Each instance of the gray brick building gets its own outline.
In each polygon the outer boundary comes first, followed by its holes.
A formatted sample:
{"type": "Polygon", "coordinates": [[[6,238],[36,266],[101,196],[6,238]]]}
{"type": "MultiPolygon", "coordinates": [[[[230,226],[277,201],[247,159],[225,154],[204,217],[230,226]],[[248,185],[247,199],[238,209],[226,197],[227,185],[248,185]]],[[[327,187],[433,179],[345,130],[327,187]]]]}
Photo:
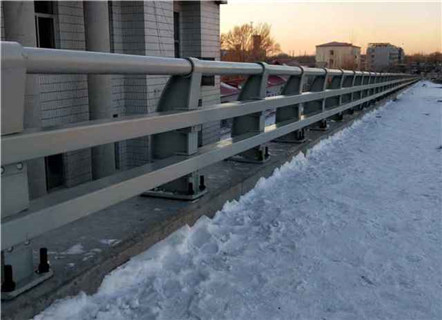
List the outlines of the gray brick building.
{"type": "MultiPolygon", "coordinates": [[[[220,60],[219,37],[219,6],[222,1],[109,1],[101,4],[106,12],[109,51],[117,53],[169,57],[195,57],[203,59],[220,60]]],[[[21,42],[23,46],[33,46],[49,48],[96,51],[88,48],[87,37],[88,24],[87,13],[87,5],[80,1],[60,2],[36,1],[38,2],[1,2],[1,40],[21,42]]],[[[30,120],[25,122],[26,127],[44,127],[62,125],[96,119],[91,116],[91,80],[85,75],[38,75],[29,77],[25,105],[30,120]]],[[[31,198],[35,198],[53,190],[77,185],[93,179],[93,150],[85,149],[39,159],[35,165],[36,170],[28,163],[31,198]]],[[[161,92],[169,77],[161,76],[111,75],[110,112],[107,117],[120,117],[155,112],[161,92]]],[[[116,170],[124,170],[150,162],[150,136],[115,143],[112,147],[114,158],[116,170]]],[[[220,85],[219,76],[203,79],[200,102],[201,107],[220,102],[220,85]]],[[[214,122],[203,126],[199,139],[200,146],[220,139],[220,122],[214,122]]]]}

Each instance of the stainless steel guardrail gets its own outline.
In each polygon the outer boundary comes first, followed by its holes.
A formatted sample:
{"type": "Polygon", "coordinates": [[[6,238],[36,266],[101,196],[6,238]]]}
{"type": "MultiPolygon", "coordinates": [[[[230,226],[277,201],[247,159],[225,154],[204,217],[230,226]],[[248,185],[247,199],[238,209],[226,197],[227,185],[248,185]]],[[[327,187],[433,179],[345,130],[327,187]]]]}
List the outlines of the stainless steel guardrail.
{"type": "Polygon", "coordinates": [[[31,48],[22,47],[18,43],[1,42],[2,60],[2,137],[1,142],[2,188],[26,188],[27,178],[25,172],[22,179],[8,180],[3,178],[3,173],[12,166],[25,165],[27,160],[153,134],[153,147],[157,155],[152,163],[71,188],[55,192],[32,201],[25,199],[3,198],[1,203],[9,204],[2,208],[2,251],[97,211],[157,187],[187,176],[200,169],[227,158],[239,155],[245,160],[264,160],[262,144],[276,139],[297,140],[304,128],[342,114],[346,111],[366,106],[371,102],[417,81],[415,77],[404,74],[382,73],[268,65],[264,63],[240,63],[140,56],[119,54],[31,48]],[[157,112],[151,114],[85,122],[61,127],[23,129],[24,96],[26,74],[138,74],[171,76],[162,94],[157,112]],[[214,105],[205,109],[198,108],[201,75],[232,75],[248,75],[237,102],[214,105]],[[190,146],[194,141],[194,128],[206,122],[234,118],[232,138],[199,148],[190,146]],[[281,95],[270,97],[265,97],[265,89],[269,75],[282,75],[288,78],[281,95]],[[276,125],[264,127],[262,119],[263,110],[276,108],[276,125]],[[302,91],[304,81],[308,77],[313,78],[309,93],[302,91]],[[185,137],[185,142],[179,142],[178,136],[185,137]],[[10,204],[17,201],[21,202],[15,206],[10,204]]]}

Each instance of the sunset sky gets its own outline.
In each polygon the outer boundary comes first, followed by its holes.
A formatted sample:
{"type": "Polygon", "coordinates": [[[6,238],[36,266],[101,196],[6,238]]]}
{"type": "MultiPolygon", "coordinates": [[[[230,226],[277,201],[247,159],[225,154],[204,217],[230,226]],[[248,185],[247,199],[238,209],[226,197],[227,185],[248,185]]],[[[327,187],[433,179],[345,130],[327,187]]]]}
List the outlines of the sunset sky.
{"type": "Polygon", "coordinates": [[[226,32],[234,26],[251,22],[255,23],[266,22],[272,25],[272,33],[284,52],[289,53],[294,50],[296,55],[307,53],[314,54],[315,50],[315,45],[332,41],[352,42],[361,47],[364,53],[368,42],[389,42],[395,45],[402,46],[407,54],[441,51],[442,8],[441,1],[431,2],[415,1],[411,2],[397,1],[390,2],[378,1],[365,2],[361,1],[344,1],[334,2],[328,1],[314,2],[278,0],[274,1],[228,0],[228,5],[221,5],[221,32],[226,32]]]}

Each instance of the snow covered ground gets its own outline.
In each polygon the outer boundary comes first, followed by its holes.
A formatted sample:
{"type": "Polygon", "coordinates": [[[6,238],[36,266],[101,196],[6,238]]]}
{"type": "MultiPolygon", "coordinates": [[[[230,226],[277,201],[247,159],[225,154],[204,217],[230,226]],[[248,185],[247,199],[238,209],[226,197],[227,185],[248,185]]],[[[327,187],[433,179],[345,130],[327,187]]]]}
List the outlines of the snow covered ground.
{"type": "Polygon", "coordinates": [[[272,177],[261,180],[253,190],[236,202],[227,203],[214,219],[202,218],[191,228],[185,227],[108,275],[96,295],[82,295],[57,302],[35,319],[319,319],[419,319],[441,319],[442,313],[442,172],[441,127],[442,89],[440,85],[420,82],[386,106],[365,116],[362,120],[318,145],[305,156],[300,155],[276,171],[272,177]]]}

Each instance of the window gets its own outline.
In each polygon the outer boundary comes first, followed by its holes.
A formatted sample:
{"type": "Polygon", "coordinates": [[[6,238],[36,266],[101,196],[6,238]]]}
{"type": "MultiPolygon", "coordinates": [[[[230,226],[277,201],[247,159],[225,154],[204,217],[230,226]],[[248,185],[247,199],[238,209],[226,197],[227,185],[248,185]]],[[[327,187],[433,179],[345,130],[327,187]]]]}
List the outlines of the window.
{"type": "Polygon", "coordinates": [[[46,183],[47,191],[50,191],[59,187],[63,186],[64,182],[64,171],[63,154],[58,154],[46,157],[45,156],[46,176],[46,183]]]}
{"type": "MultiPolygon", "coordinates": [[[[201,82],[201,86],[215,86],[215,76],[213,75],[211,76],[202,76],[201,82]]],[[[202,60],[215,61],[215,58],[207,57],[198,57],[198,59],[202,60]]]]}
{"type": "Polygon", "coordinates": [[[176,58],[180,57],[180,13],[178,12],[174,12],[174,50],[175,56],[176,58]]]}
{"type": "Polygon", "coordinates": [[[199,148],[203,146],[203,134],[202,127],[200,131],[198,131],[198,146],[199,148]]]}
{"type": "Polygon", "coordinates": [[[330,55],[334,55],[334,50],[330,50],[330,55]]]}
{"type": "Polygon", "coordinates": [[[36,34],[37,43],[37,47],[46,48],[55,48],[55,30],[54,17],[55,19],[54,10],[54,5],[53,1],[34,1],[35,18],[36,34]]]}

